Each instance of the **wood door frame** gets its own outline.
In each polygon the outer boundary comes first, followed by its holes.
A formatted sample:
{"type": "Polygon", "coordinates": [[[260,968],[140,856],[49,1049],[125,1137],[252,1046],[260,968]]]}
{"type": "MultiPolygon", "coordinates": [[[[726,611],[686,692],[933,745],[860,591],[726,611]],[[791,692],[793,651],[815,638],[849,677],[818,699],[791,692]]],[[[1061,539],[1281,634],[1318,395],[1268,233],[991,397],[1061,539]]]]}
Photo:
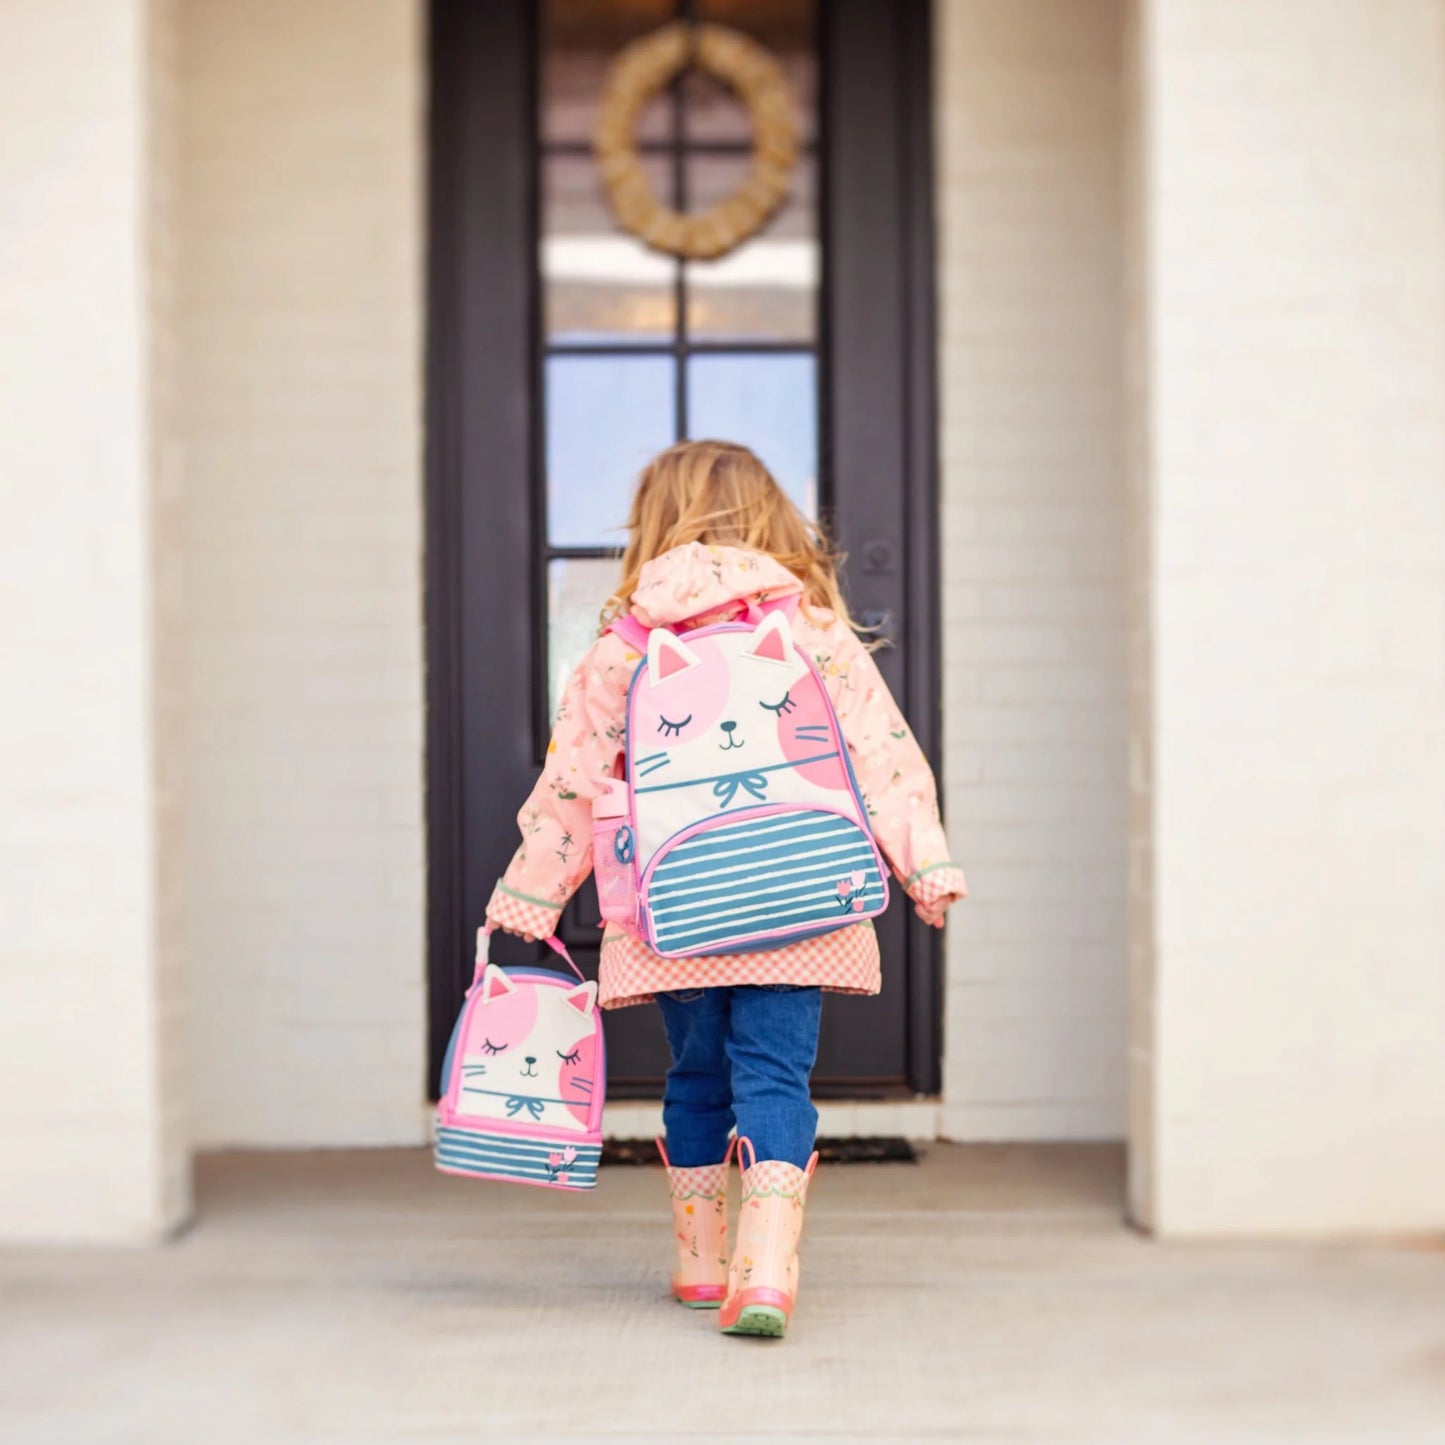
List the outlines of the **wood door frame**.
{"type": "MultiPolygon", "coordinates": [[[[493,884],[516,845],[511,838],[488,837],[484,819],[469,815],[468,758],[506,754],[532,733],[532,690],[487,692],[483,670],[469,665],[468,644],[486,637],[488,662],[504,671],[529,669],[535,645],[531,596],[516,597],[505,569],[463,567],[465,556],[527,555],[533,520],[513,503],[512,488],[491,482],[530,474],[533,458],[532,360],[536,329],[535,168],[531,140],[535,111],[533,68],[514,61],[534,51],[535,6],[528,0],[434,0],[430,13],[425,498],[426,747],[428,883],[429,1090],[433,1096],[460,995],[470,980],[473,940],[493,884]]],[[[519,803],[531,780],[515,780],[519,803]]],[[[507,962],[510,941],[496,951],[507,962]]]]}
{"type": "MultiPolygon", "coordinates": [[[[465,556],[530,556],[535,517],[513,504],[515,478],[534,471],[538,319],[535,66],[514,59],[535,54],[537,10],[534,0],[431,0],[428,55],[430,77],[425,488],[426,763],[428,874],[429,1087],[432,1097],[461,992],[469,980],[472,939],[493,884],[516,846],[512,836],[491,836],[466,781],[468,758],[511,755],[531,745],[534,690],[488,688],[488,676],[529,669],[537,645],[533,575],[524,596],[516,595],[510,568],[464,568],[465,556]]],[[[840,287],[869,303],[852,307],[843,331],[826,303],[821,352],[823,469],[857,521],[838,541],[856,557],[848,576],[849,603],[862,616],[905,619],[897,653],[879,655],[925,752],[938,770],[941,735],[935,401],[932,130],[928,0],[829,0],[820,6],[823,64],[821,197],[826,228],[824,295],[840,287]],[[843,67],[866,65],[890,83],[839,82],[843,67]],[[859,362],[837,369],[828,357],[845,346],[859,362]]],[[[908,1089],[930,1095],[940,1089],[942,973],[938,936],[908,914],[908,1089]]],[[[498,939],[501,962],[530,961],[537,951],[518,940],[498,939]]],[[[513,790],[519,802],[532,778],[517,778],[513,790]]]]}

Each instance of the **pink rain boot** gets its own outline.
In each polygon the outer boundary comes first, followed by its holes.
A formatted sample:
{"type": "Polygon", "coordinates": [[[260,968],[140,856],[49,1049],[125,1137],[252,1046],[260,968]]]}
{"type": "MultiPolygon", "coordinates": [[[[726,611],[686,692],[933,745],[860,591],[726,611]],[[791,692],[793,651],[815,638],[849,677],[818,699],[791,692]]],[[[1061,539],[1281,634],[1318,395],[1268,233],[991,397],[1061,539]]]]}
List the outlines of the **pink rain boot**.
{"type": "Polygon", "coordinates": [[[661,1139],[656,1140],[669,1180],[678,1263],[672,1277],[672,1294],[689,1309],[717,1309],[723,1301],[727,1279],[727,1178],[735,1141],[730,1139],[722,1163],[699,1167],[672,1167],[661,1139]]]}
{"type": "Polygon", "coordinates": [[[749,1140],[738,1139],[739,1165],[744,1165],[737,1239],[728,1275],[727,1293],[718,1321],[723,1333],[781,1337],[785,1333],[797,1293],[799,1276],[798,1245],[802,1229],[807,1189],[819,1156],[814,1151],[805,1170],[780,1160],[758,1161],[749,1140]]]}

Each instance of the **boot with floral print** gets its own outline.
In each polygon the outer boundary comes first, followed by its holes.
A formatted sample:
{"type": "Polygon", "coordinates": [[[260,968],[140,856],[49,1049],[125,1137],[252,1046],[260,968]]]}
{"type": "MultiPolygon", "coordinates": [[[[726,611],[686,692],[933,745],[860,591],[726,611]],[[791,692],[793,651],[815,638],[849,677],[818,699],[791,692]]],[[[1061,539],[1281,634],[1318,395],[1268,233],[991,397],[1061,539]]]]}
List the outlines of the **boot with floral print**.
{"type": "Polygon", "coordinates": [[[785,1333],[797,1293],[799,1276],[798,1245],[802,1229],[807,1188],[819,1157],[815,1151],[805,1169],[777,1160],[757,1161],[749,1139],[738,1140],[739,1163],[744,1165],[737,1238],[728,1275],[727,1294],[718,1320],[723,1333],[780,1337],[785,1333]]]}
{"type": "Polygon", "coordinates": [[[677,1266],[672,1277],[672,1295],[687,1307],[699,1309],[717,1309],[724,1300],[727,1276],[727,1177],[735,1141],[730,1140],[722,1163],[699,1167],[677,1167],[670,1164],[662,1139],[656,1141],[666,1169],[671,1195],[674,1235],[677,1248],[677,1266]]]}

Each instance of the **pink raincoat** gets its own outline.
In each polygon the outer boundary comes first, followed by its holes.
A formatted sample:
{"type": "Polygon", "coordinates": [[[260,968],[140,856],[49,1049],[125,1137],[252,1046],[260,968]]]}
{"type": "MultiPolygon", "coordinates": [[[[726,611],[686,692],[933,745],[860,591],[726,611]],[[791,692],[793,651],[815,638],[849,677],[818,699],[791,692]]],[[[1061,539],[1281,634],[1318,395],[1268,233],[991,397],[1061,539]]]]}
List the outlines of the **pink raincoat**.
{"type": "MultiPolygon", "coordinates": [[[[599,638],[578,665],[563,696],[541,778],[518,816],[523,840],[488,904],[487,920],[515,932],[543,937],[554,932],[563,906],[591,871],[591,805],[620,765],[627,690],[641,656],[613,632],[599,638]]],[[[967,892],[962,871],[949,857],[932,772],[871,657],[848,626],[829,611],[800,606],[790,623],[794,639],[817,666],[832,699],[879,845],[911,899],[933,917],[967,892]]],[[[873,994],[881,988],[879,950],[871,922],[766,951],[665,960],[621,928],[608,925],[601,946],[599,999],[605,1008],[649,1001],[657,992],[724,985],[771,983],[817,985],[836,992],[873,994]]],[[[739,616],[753,602],[799,594],[803,584],[770,555],[692,542],[647,563],[631,600],[633,615],[648,628],[664,624],[678,631],[739,616]]]]}

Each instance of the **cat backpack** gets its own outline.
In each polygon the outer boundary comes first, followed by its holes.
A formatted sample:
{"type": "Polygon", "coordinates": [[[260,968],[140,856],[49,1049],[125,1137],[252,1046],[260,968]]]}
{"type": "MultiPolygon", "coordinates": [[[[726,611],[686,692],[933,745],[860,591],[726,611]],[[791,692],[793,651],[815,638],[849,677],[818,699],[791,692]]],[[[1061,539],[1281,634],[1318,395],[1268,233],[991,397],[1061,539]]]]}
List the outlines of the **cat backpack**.
{"type": "Polygon", "coordinates": [[[489,962],[490,926],[479,931],[475,973],[444,1058],[435,1132],[435,1166],[444,1173],[575,1190],[594,1188],[601,1149],[601,1123],[605,1082],[604,1040],[595,982],[585,980],[558,938],[545,940],[567,963],[579,982],[545,968],[502,968],[489,962]]]}
{"type": "Polygon", "coordinates": [[[633,932],[664,958],[765,950],[876,917],[888,904],[886,876],[834,708],[818,670],[793,642],[788,617],[797,600],[789,597],[767,608],[750,606],[746,621],[701,626],[681,637],[663,626],[648,630],[629,614],[612,626],[642,657],[631,682],[627,702],[624,774],[594,805],[594,866],[603,917],[633,932]]]}

